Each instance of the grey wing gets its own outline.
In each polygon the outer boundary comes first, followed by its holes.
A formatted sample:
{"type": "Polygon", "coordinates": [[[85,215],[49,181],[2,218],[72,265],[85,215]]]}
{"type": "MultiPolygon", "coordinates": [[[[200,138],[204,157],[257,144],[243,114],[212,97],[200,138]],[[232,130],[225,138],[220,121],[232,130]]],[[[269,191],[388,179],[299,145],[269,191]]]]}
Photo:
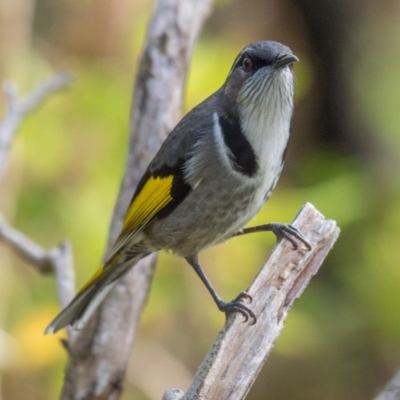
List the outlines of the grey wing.
{"type": "Polygon", "coordinates": [[[186,115],[171,132],[166,139],[158,152],[150,164],[148,170],[149,174],[161,175],[173,173],[179,173],[177,168],[181,169],[183,164],[191,157],[193,149],[197,142],[212,131],[213,127],[213,113],[214,105],[217,101],[217,92],[195,108],[186,115]]]}
{"type": "MultiPolygon", "coordinates": [[[[187,162],[193,158],[193,151],[198,143],[209,133],[213,123],[212,116],[204,112],[210,102],[203,102],[184,117],[168,136],[145,172],[137,186],[131,201],[131,205],[150,177],[162,177],[173,176],[172,186],[169,194],[171,198],[167,205],[160,210],[153,218],[167,217],[184,199],[194,187],[192,180],[187,178],[187,162]]],[[[138,229],[127,231],[122,231],[110,253],[112,255],[119,251],[124,245],[132,240],[136,234],[150,224],[152,220],[149,220],[145,225],[141,225],[138,229]]],[[[214,94],[209,100],[213,101],[214,94]]]]}

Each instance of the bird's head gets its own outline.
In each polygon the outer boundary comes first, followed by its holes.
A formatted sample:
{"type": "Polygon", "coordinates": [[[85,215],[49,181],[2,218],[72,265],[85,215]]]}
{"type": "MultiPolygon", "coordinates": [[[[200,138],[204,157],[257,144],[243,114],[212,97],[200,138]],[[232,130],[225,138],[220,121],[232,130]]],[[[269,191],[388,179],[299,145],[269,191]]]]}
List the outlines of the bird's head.
{"type": "Polygon", "coordinates": [[[244,48],[239,54],[234,62],[230,72],[224,85],[224,93],[230,101],[235,103],[239,110],[248,109],[265,109],[268,103],[270,108],[281,107],[286,108],[285,105],[292,110],[293,98],[293,65],[298,59],[288,47],[277,42],[269,41],[261,41],[252,44],[244,48]]]}

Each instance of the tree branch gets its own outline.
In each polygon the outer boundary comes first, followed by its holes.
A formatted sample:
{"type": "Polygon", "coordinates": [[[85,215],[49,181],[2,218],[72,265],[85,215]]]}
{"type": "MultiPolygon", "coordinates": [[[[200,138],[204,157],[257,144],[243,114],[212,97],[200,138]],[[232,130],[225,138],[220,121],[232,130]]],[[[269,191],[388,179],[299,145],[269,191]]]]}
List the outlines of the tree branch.
{"type": "Polygon", "coordinates": [[[295,299],[300,296],[312,277],[318,270],[323,261],[331,249],[339,234],[339,229],[334,221],[326,220],[311,204],[307,203],[303,207],[293,223],[309,240],[313,246],[311,252],[301,248],[297,251],[292,251],[290,243],[284,240],[280,241],[275,248],[267,261],[247,291],[254,298],[250,308],[257,314],[258,321],[254,326],[243,322],[243,317],[239,314],[230,315],[207,356],[199,368],[185,396],[176,389],[167,391],[162,399],[177,400],[223,399],[236,400],[245,398],[282,330],[288,312],[295,299]]]}
{"type": "MultiPolygon", "coordinates": [[[[46,250],[18,231],[10,226],[0,214],[0,240],[10,247],[17,255],[35,268],[39,273],[54,273],[57,281],[59,298],[61,306],[65,307],[74,296],[74,272],[71,246],[69,242],[63,241],[59,246],[46,250]]],[[[7,159],[13,140],[24,117],[52,93],[66,87],[72,81],[72,77],[67,73],[55,75],[47,80],[38,84],[35,88],[22,99],[18,99],[16,87],[10,82],[4,83],[4,91],[8,108],[7,112],[3,120],[0,124],[0,179],[5,169],[7,159]]]]}
{"type": "Polygon", "coordinates": [[[18,256],[36,269],[39,273],[54,273],[57,284],[60,304],[63,308],[70,302],[73,297],[75,292],[74,285],[75,277],[73,263],[71,246],[69,242],[65,241],[61,242],[58,246],[47,250],[36,244],[29,238],[9,225],[0,214],[0,240],[10,247],[18,256]]]}
{"type": "Polygon", "coordinates": [[[23,118],[33,109],[40,104],[43,100],[56,91],[64,88],[72,81],[72,77],[68,74],[58,74],[39,84],[29,93],[23,98],[19,99],[17,95],[17,90],[15,85],[10,82],[4,82],[4,92],[6,99],[8,109],[5,117],[0,125],[0,179],[5,169],[6,161],[12,142],[21,123],[23,118]]]}
{"type": "MultiPolygon", "coordinates": [[[[195,41],[206,18],[210,11],[212,0],[158,0],[148,29],[146,41],[137,76],[131,115],[131,128],[126,170],[115,209],[110,229],[108,248],[112,245],[121,229],[123,218],[136,186],[150,161],[160,146],[163,140],[179,120],[181,109],[183,93],[189,62],[195,41]]],[[[155,255],[142,259],[116,286],[100,307],[98,311],[78,335],[72,346],[61,399],[116,399],[120,397],[122,383],[137,327],[147,296],[155,264],[155,255]]]]}
{"type": "Polygon", "coordinates": [[[382,392],[374,399],[376,400],[399,400],[400,398],[400,369],[395,375],[387,384],[384,388],[382,392]]]}

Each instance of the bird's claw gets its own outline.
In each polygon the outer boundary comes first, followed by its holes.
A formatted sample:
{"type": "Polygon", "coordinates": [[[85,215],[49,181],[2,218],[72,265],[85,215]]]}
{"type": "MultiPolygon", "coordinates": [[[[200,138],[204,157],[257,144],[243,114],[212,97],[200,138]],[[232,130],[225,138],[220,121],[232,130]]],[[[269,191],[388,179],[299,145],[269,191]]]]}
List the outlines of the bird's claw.
{"type": "Polygon", "coordinates": [[[246,291],[242,291],[234,300],[234,301],[247,300],[249,304],[251,304],[253,300],[252,296],[247,293],[246,291]]]}
{"type": "Polygon", "coordinates": [[[250,304],[253,299],[247,292],[241,292],[235,299],[230,302],[226,302],[222,301],[218,302],[218,306],[219,310],[227,314],[235,312],[242,314],[244,318],[243,322],[247,322],[250,318],[254,321],[250,324],[253,325],[257,322],[257,318],[253,311],[251,310],[242,303],[242,300],[248,300],[250,304]]]}
{"type": "Polygon", "coordinates": [[[310,243],[300,231],[291,224],[281,224],[275,223],[277,224],[273,224],[272,230],[278,239],[284,238],[288,240],[292,245],[294,250],[298,250],[298,243],[292,238],[294,237],[304,244],[309,251],[313,248],[310,243]]]}

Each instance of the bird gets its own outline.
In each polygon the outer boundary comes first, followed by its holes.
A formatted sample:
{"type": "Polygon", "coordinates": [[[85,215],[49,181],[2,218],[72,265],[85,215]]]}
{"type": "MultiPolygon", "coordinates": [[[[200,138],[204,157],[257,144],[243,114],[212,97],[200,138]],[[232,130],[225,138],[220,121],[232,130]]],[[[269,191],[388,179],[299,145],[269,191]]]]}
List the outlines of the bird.
{"type": "Polygon", "coordinates": [[[289,47],[274,41],[259,41],[246,46],[237,56],[223,85],[214,93],[184,116],[167,137],[150,163],[138,184],[126,213],[121,231],[106,261],[83,287],[71,302],[48,326],[45,333],[53,333],[69,325],[76,329],[81,329],[114,286],[140,259],[154,252],[166,250],[186,259],[208,289],[219,310],[225,313],[241,313],[246,320],[256,323],[258,317],[245,303],[251,303],[252,297],[244,291],[230,302],[224,301],[217,293],[201,268],[198,255],[201,251],[234,237],[253,232],[272,231],[278,239],[285,238],[297,249],[297,240],[311,250],[311,245],[301,232],[289,224],[273,223],[247,228],[243,228],[260,210],[269,198],[276,185],[281,174],[290,137],[294,87],[293,63],[299,61],[289,47]]]}

